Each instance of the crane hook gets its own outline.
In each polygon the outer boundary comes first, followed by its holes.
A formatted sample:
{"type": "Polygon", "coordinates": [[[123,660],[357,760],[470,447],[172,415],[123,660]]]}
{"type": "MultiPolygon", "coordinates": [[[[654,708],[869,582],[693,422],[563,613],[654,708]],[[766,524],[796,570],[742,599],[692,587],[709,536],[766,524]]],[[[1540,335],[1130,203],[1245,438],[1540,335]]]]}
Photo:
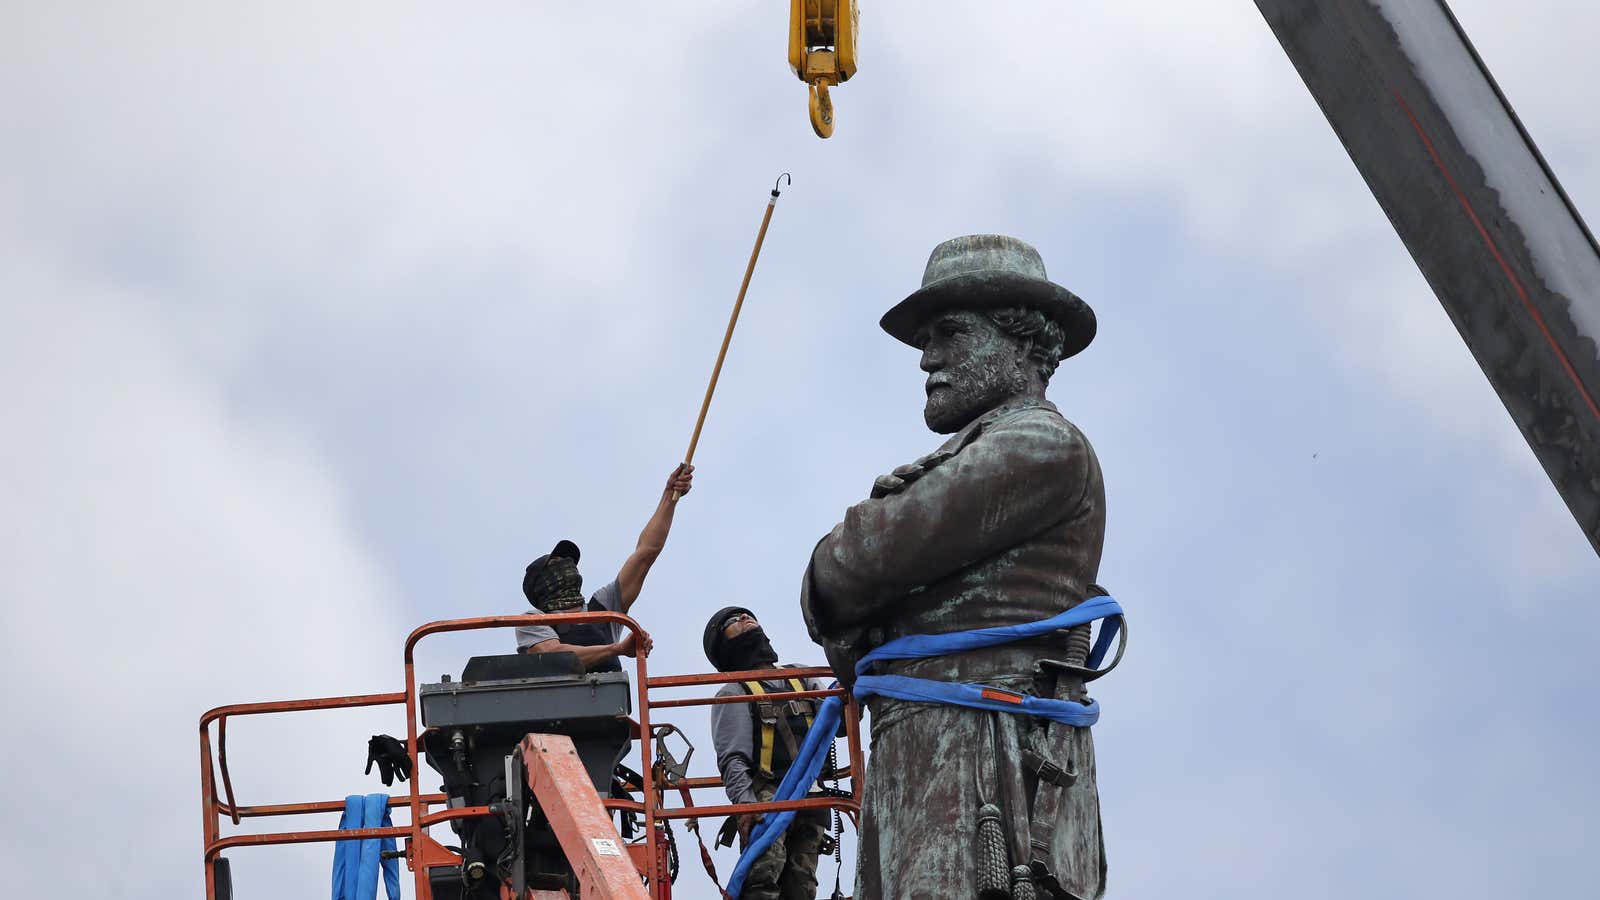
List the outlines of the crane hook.
{"type": "Polygon", "coordinates": [[[810,121],[816,134],[821,138],[831,137],[834,126],[833,108],[828,92],[829,80],[825,78],[817,78],[811,85],[809,96],[810,121]]]}

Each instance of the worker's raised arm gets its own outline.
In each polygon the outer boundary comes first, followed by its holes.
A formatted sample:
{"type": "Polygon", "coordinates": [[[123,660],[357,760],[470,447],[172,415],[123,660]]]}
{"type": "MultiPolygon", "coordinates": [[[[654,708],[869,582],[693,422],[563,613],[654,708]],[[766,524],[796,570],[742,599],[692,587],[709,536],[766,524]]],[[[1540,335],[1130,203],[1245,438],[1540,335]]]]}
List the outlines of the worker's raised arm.
{"type": "Polygon", "coordinates": [[[657,507],[641,533],[635,549],[622,566],[617,577],[620,599],[620,611],[626,613],[639,595],[646,575],[664,547],[670,530],[677,500],[688,493],[692,487],[693,464],[679,464],[670,475],[657,507]]]}

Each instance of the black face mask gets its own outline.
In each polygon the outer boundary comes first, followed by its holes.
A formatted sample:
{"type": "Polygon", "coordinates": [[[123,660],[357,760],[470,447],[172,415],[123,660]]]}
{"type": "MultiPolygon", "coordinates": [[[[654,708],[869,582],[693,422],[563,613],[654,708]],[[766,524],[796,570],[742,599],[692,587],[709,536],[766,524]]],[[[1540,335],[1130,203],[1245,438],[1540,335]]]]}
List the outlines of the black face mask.
{"type": "Polygon", "coordinates": [[[777,663],[778,657],[765,633],[759,626],[732,638],[723,638],[719,648],[719,671],[739,671],[770,668],[777,663]]]}
{"type": "Polygon", "coordinates": [[[554,557],[549,560],[536,577],[529,590],[531,603],[540,610],[547,613],[566,612],[581,608],[585,602],[582,593],[582,578],[574,562],[564,557],[554,557]]]}

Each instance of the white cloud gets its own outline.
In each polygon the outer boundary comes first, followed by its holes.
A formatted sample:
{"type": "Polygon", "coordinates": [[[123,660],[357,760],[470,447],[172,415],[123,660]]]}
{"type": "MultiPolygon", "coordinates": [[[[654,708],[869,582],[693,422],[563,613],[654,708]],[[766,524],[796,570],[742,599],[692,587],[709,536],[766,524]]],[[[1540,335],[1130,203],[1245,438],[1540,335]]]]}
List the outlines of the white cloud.
{"type": "MultiPolygon", "coordinates": [[[[218,385],[141,306],[142,299],[118,287],[87,283],[51,264],[47,253],[11,236],[3,245],[7,295],[0,338],[0,377],[15,388],[8,396],[0,464],[0,569],[5,570],[3,660],[9,719],[20,727],[4,780],[12,807],[46,811],[50,825],[10,832],[3,850],[15,893],[47,895],[92,870],[115,896],[192,895],[199,870],[195,725],[202,710],[222,703],[395,689],[403,624],[385,604],[389,591],[351,523],[343,493],[303,430],[238,414],[218,385]]],[[[231,761],[242,803],[327,799],[370,788],[360,772],[370,714],[341,725],[328,721],[237,722],[231,732],[231,761]]],[[[325,881],[308,852],[291,852],[305,871],[273,877],[282,890],[304,891],[325,881]]],[[[258,876],[271,870],[259,859],[238,864],[258,876]]]]}

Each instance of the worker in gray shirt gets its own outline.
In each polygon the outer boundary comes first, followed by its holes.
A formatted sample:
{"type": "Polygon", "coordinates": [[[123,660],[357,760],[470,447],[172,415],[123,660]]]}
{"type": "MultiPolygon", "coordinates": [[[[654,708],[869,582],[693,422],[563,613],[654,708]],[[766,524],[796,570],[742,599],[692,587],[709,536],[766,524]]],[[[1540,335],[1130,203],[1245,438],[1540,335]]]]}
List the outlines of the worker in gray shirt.
{"type": "MultiPolygon", "coordinates": [[[[639,595],[648,572],[663,549],[671,527],[677,501],[691,490],[694,466],[682,463],[671,473],[656,508],[616,578],[597,589],[585,604],[578,564],[581,552],[573,541],[561,539],[549,553],[531,562],[526,570],[522,586],[526,599],[537,611],[545,614],[605,611],[627,613],[639,595]]],[[[518,653],[573,652],[587,672],[621,671],[620,656],[634,657],[639,651],[636,634],[624,635],[621,624],[584,623],[552,626],[535,624],[516,628],[518,653]]],[[[647,636],[642,651],[648,654],[652,644],[647,636]]]]}
{"type": "MultiPolygon", "coordinates": [[[[710,709],[713,743],[725,790],[732,803],[766,802],[773,798],[815,715],[818,706],[813,699],[717,704],[710,709]]],[[[784,834],[750,868],[740,900],[815,900],[818,859],[827,838],[828,816],[824,810],[804,810],[797,813],[784,834]]],[[[703,644],[708,659],[718,671],[729,672],[780,668],[777,656],[754,614],[742,607],[728,607],[715,614],[707,623],[703,644]]],[[[781,679],[732,683],[724,686],[716,696],[819,690],[828,686],[816,679],[781,679]]],[[[732,817],[742,849],[760,815],[753,814],[732,817]]],[[[733,837],[725,827],[718,844],[731,843],[733,837]]]]}

